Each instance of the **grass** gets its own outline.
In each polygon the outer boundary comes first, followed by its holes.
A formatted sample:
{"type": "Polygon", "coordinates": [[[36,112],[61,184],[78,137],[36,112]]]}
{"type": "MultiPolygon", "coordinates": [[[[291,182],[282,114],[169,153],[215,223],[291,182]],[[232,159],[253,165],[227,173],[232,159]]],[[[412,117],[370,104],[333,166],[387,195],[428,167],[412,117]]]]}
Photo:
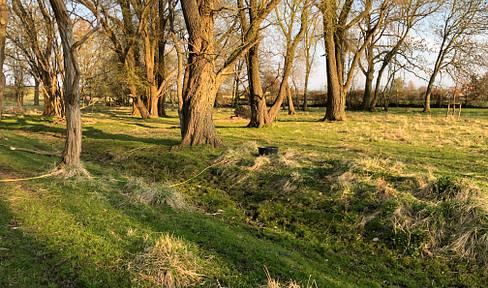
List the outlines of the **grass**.
{"type": "MultiPolygon", "coordinates": [[[[245,129],[246,120],[229,118],[232,113],[229,109],[216,109],[214,119],[219,133],[228,147],[220,150],[205,146],[176,150],[180,137],[176,111],[166,118],[145,120],[130,117],[127,109],[98,107],[84,113],[83,160],[92,177],[55,178],[0,184],[0,286],[31,287],[332,287],[483,287],[487,280],[486,266],[488,259],[487,172],[488,110],[464,109],[461,119],[446,118],[443,110],[436,110],[430,115],[421,114],[419,110],[394,109],[389,113],[349,112],[347,121],[338,123],[318,122],[324,111],[315,110],[291,116],[280,113],[277,125],[260,129],[245,129]],[[278,145],[281,149],[277,156],[257,156],[257,145],[278,145]],[[196,177],[199,171],[219,162],[196,177]]],[[[27,106],[26,115],[10,114],[0,124],[0,145],[60,152],[63,147],[63,126],[53,119],[28,112],[36,107],[27,106]]],[[[50,170],[57,159],[8,149],[0,146],[0,178],[22,178],[40,175],[50,170]]]]}

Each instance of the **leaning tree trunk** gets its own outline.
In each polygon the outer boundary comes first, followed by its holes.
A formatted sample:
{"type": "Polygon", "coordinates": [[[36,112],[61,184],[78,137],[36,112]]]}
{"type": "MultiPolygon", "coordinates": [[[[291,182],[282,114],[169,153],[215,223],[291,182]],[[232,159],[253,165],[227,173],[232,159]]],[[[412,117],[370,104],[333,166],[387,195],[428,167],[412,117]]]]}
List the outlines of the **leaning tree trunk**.
{"type": "Polygon", "coordinates": [[[430,106],[432,89],[437,75],[437,71],[433,71],[435,72],[431,75],[425,94],[424,99],[424,107],[423,112],[431,113],[431,108],[430,106]]]}
{"type": "Polygon", "coordinates": [[[82,137],[82,132],[80,104],[79,81],[79,71],[77,61],[77,53],[73,33],[73,26],[67,10],[63,0],[49,0],[54,12],[62,42],[65,74],[63,85],[65,90],[66,135],[65,149],[62,154],[58,167],[66,167],[72,169],[78,169],[80,166],[80,160],[82,137]]]}
{"type": "Polygon", "coordinates": [[[5,76],[3,70],[3,66],[5,59],[5,55],[4,50],[5,52],[6,33],[6,29],[9,16],[9,9],[7,5],[7,0],[0,0],[0,121],[3,116],[3,100],[5,88],[5,82],[6,84],[5,76]]]}

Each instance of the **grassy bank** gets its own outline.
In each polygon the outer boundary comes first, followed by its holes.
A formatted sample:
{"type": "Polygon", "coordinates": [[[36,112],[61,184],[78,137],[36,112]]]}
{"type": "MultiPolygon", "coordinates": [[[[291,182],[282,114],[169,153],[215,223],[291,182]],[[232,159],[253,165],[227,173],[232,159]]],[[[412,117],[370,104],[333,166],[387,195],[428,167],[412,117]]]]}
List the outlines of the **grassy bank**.
{"type": "MultiPolygon", "coordinates": [[[[176,111],[166,118],[146,120],[130,117],[128,109],[99,107],[84,112],[83,160],[92,177],[66,179],[52,178],[0,184],[0,286],[27,287],[125,287],[162,285],[224,287],[254,287],[268,284],[268,276],[286,285],[293,281],[305,287],[480,287],[487,281],[486,268],[488,256],[487,172],[488,110],[466,109],[460,119],[446,118],[443,110],[436,110],[430,115],[421,114],[420,110],[394,109],[389,113],[349,112],[347,121],[339,123],[318,122],[324,112],[319,110],[291,115],[280,114],[277,125],[260,129],[244,128],[247,120],[232,118],[232,110],[220,109],[214,113],[215,124],[227,147],[220,149],[205,147],[175,149],[180,137],[176,111]],[[274,145],[281,147],[278,156],[258,157],[257,146],[274,145]]],[[[56,158],[9,150],[10,146],[49,151],[62,151],[64,124],[33,113],[9,115],[0,125],[0,178],[25,178],[48,173],[54,166],[56,158]]]]}

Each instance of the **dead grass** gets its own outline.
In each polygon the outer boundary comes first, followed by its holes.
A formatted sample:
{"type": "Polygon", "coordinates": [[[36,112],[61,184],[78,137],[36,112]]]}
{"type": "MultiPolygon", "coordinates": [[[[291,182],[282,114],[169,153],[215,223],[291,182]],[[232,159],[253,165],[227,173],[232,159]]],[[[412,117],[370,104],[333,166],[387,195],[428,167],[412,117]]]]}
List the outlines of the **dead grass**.
{"type": "Polygon", "coordinates": [[[292,279],[290,279],[288,283],[284,284],[280,283],[279,279],[276,279],[272,278],[267,268],[265,268],[265,272],[267,277],[267,284],[263,287],[268,288],[313,288],[313,287],[317,288],[317,285],[315,281],[311,280],[311,278],[310,277],[308,281],[305,285],[301,285],[297,283],[292,279]]]}
{"type": "Polygon", "coordinates": [[[203,277],[201,273],[202,267],[200,263],[201,259],[193,253],[185,243],[180,239],[171,235],[163,234],[156,240],[154,244],[146,248],[144,252],[136,257],[133,269],[139,275],[141,279],[148,281],[154,284],[158,287],[172,288],[177,287],[194,287],[199,285],[203,277]]]}
{"type": "Polygon", "coordinates": [[[131,178],[124,187],[124,193],[134,199],[140,202],[150,205],[158,206],[162,205],[166,205],[176,210],[179,210],[189,208],[185,201],[184,197],[178,192],[174,189],[165,184],[159,183],[146,184],[144,180],[140,178],[131,178]]]}

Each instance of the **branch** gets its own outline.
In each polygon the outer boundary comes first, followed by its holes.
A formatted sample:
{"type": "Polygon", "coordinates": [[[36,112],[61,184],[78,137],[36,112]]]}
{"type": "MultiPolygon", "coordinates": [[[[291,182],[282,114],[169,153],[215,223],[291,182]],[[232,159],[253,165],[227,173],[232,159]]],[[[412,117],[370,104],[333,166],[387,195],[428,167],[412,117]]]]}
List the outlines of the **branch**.
{"type": "Polygon", "coordinates": [[[90,31],[84,35],[81,39],[77,41],[72,45],[71,50],[72,51],[76,49],[77,49],[89,39],[100,27],[100,12],[101,8],[100,1],[97,5],[96,14],[96,21],[97,25],[90,31]]]}
{"type": "Polygon", "coordinates": [[[224,79],[227,77],[223,77],[227,74],[233,74],[228,72],[234,70],[233,68],[240,58],[244,56],[249,50],[251,48],[259,42],[263,37],[264,36],[261,36],[256,38],[255,37],[254,41],[251,41],[235,49],[234,51],[225,62],[222,68],[218,71],[217,76],[217,82],[221,83],[226,80],[224,79]]]}
{"type": "Polygon", "coordinates": [[[61,153],[55,152],[50,152],[38,150],[33,150],[19,147],[15,147],[2,144],[0,144],[0,146],[3,146],[9,148],[10,150],[15,151],[15,150],[20,151],[32,153],[40,155],[49,156],[61,157],[61,153]]]}

